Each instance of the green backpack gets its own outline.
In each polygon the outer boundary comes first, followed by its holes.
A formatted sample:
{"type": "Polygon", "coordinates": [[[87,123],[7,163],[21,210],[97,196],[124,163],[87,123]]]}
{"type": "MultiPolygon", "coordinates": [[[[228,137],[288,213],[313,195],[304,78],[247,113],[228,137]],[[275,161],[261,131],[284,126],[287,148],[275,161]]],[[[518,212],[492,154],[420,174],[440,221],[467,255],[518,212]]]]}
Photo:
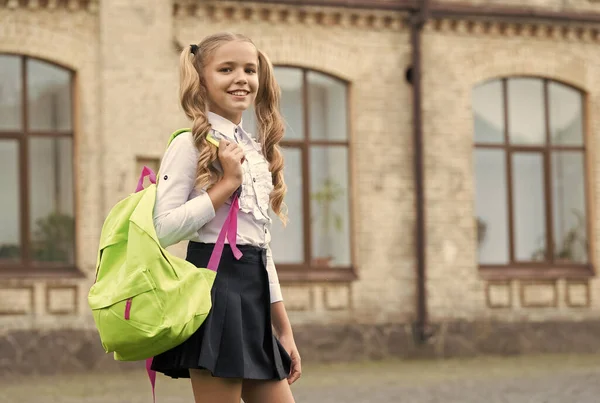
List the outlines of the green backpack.
{"type": "MultiPolygon", "coordinates": [[[[156,195],[156,175],[145,166],[136,191],[114,206],[106,218],[101,233],[97,263],[96,281],[89,291],[88,300],[105,352],[114,352],[114,360],[125,361],[147,360],[180,344],[192,335],[204,321],[211,308],[211,292],[226,236],[237,258],[242,256],[235,244],[238,206],[238,194],[234,196],[231,209],[220,233],[207,268],[197,268],[193,264],[171,254],[160,245],[153,222],[153,212],[156,195]],[[151,185],[143,190],[143,178],[150,175],[151,185]]],[[[170,135],[169,144],[178,135],[190,129],[181,129],[170,135]]],[[[148,369],[151,361],[146,362],[148,369]]]]}

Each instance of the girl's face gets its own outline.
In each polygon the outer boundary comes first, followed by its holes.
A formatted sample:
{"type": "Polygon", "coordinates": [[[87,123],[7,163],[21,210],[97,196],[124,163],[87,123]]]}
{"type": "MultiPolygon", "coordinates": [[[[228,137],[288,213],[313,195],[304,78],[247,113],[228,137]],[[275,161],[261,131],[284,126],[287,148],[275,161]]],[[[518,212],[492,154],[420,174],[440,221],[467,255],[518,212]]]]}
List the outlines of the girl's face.
{"type": "Polygon", "coordinates": [[[208,98],[208,104],[209,110],[231,121],[235,124],[240,124],[243,112],[253,104],[259,87],[258,72],[258,55],[255,46],[251,43],[240,41],[232,41],[224,44],[216,49],[203,71],[208,98]]]}

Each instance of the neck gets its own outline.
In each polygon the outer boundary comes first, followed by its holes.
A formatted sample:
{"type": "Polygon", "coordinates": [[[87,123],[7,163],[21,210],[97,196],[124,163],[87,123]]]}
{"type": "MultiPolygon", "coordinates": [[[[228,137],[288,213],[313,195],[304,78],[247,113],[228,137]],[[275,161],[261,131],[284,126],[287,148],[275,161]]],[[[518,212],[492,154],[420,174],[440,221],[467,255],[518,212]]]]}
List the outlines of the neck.
{"type": "Polygon", "coordinates": [[[242,119],[242,113],[230,113],[232,114],[225,113],[221,113],[220,111],[208,110],[211,112],[231,122],[235,125],[237,126],[241,123],[242,119]]]}

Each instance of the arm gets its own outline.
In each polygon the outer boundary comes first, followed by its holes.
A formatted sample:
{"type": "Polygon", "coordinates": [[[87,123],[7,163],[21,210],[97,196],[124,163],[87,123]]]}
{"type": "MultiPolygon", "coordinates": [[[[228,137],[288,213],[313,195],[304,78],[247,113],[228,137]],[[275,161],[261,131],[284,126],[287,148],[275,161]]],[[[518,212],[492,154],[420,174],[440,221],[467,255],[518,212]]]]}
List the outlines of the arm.
{"type": "Polygon", "coordinates": [[[291,337],[293,340],[293,333],[292,329],[283,301],[279,301],[271,304],[271,309],[272,323],[275,330],[276,335],[278,338],[287,337],[291,337]]]}
{"type": "Polygon", "coordinates": [[[281,344],[289,354],[292,361],[291,370],[288,379],[289,384],[294,383],[301,375],[301,359],[295,341],[290,321],[282,299],[282,294],[270,247],[269,245],[267,248],[267,269],[269,280],[269,284],[271,295],[271,320],[275,333],[281,344]]]}
{"type": "Polygon", "coordinates": [[[271,311],[272,323],[277,337],[281,337],[283,335],[292,335],[292,330],[283,301],[282,293],[275,266],[273,260],[271,247],[267,245],[267,271],[268,275],[271,300],[271,311]]]}
{"type": "Polygon", "coordinates": [[[195,198],[188,200],[189,195],[195,186],[198,152],[193,143],[190,133],[183,133],[174,139],[165,153],[160,168],[160,178],[158,178],[156,198],[153,216],[156,233],[161,244],[164,248],[189,238],[215,216],[215,209],[208,194],[204,191],[195,198]]]}
{"type": "Polygon", "coordinates": [[[237,180],[227,175],[207,191],[203,191],[195,198],[188,200],[189,195],[195,186],[198,157],[198,152],[189,133],[184,133],[174,139],[165,154],[161,165],[153,217],[157,235],[162,246],[166,247],[177,243],[185,239],[190,239],[201,227],[214,218],[216,210],[223,205],[239,185],[237,180]]]}
{"type": "Polygon", "coordinates": [[[283,302],[282,293],[272,255],[272,251],[269,245],[266,251],[267,262],[266,267],[268,275],[270,292],[272,324],[275,330],[277,338],[283,335],[292,335],[292,329],[283,302]]]}

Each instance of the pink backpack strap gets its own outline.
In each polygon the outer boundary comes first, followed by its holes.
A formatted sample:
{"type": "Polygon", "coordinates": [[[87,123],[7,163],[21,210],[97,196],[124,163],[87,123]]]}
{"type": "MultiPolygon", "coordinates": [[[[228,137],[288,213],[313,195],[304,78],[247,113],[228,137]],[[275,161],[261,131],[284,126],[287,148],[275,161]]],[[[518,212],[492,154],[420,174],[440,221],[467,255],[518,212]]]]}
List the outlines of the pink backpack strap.
{"type": "Polygon", "coordinates": [[[237,236],[237,214],[239,210],[239,201],[237,191],[233,198],[230,210],[222,227],[211,255],[207,267],[208,269],[216,272],[222,255],[226,237],[229,242],[231,248],[236,259],[239,259],[243,256],[236,244],[237,236]]]}
{"type": "Polygon", "coordinates": [[[151,385],[152,389],[153,401],[155,403],[156,401],[155,391],[156,377],[156,373],[155,371],[151,369],[152,361],[153,363],[153,358],[149,358],[147,359],[146,360],[146,368],[147,372],[151,385]]]}
{"type": "Polygon", "coordinates": [[[156,184],[156,175],[151,169],[146,166],[143,167],[135,192],[137,192],[136,193],[144,189],[143,184],[144,178],[149,175],[149,179],[152,184],[156,184]]]}

